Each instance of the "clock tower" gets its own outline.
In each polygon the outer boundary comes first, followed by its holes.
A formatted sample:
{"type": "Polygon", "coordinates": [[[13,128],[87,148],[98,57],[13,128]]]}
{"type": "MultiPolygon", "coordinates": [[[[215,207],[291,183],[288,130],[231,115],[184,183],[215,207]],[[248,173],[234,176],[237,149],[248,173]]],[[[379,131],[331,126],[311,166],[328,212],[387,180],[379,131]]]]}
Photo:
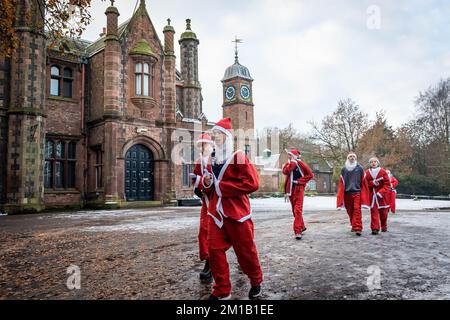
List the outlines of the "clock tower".
{"type": "Polygon", "coordinates": [[[227,68],[221,81],[223,86],[223,118],[227,117],[231,118],[233,128],[235,135],[235,149],[241,149],[249,156],[254,157],[256,151],[254,125],[254,110],[252,86],[253,80],[247,67],[244,66],[239,63],[237,46],[242,40],[237,38],[233,41],[236,45],[235,50],[235,60],[234,64],[227,68]]]}

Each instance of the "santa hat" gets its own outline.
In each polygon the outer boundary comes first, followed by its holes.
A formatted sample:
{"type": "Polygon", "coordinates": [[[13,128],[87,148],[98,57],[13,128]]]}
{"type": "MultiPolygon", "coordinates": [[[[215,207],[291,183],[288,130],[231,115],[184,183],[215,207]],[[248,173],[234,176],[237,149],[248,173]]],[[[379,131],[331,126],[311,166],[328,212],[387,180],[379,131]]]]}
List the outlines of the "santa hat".
{"type": "Polygon", "coordinates": [[[348,159],[350,155],[354,155],[357,160],[357,156],[355,152],[352,151],[348,153],[347,158],[348,159]]]}
{"type": "Polygon", "coordinates": [[[196,142],[196,144],[204,143],[208,143],[212,144],[214,143],[210,135],[205,133],[203,134],[201,134],[199,138],[196,142]]]}
{"type": "Polygon", "coordinates": [[[225,134],[226,135],[232,137],[232,133],[231,132],[232,128],[231,119],[229,118],[225,118],[216,123],[212,130],[218,130],[225,134]]]}
{"type": "Polygon", "coordinates": [[[299,150],[295,149],[291,149],[288,153],[295,156],[297,158],[299,158],[301,156],[301,152],[299,150]]]}
{"type": "Polygon", "coordinates": [[[380,166],[380,162],[378,158],[377,157],[373,157],[369,159],[369,164],[373,161],[377,161],[378,165],[379,166],[380,166]]]}

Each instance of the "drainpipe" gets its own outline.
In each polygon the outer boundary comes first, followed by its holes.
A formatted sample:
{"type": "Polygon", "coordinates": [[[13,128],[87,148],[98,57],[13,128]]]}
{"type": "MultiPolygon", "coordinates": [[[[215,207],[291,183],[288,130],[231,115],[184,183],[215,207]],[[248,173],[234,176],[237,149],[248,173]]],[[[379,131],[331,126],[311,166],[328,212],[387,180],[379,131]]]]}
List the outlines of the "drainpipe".
{"type": "Polygon", "coordinates": [[[86,199],[87,193],[87,177],[88,167],[87,158],[88,140],[87,135],[85,131],[85,76],[86,72],[85,72],[88,61],[84,57],[80,59],[81,69],[81,73],[82,73],[81,77],[80,100],[80,105],[81,121],[80,125],[81,129],[81,133],[83,137],[83,142],[85,149],[83,155],[84,160],[83,177],[83,206],[86,199]]]}

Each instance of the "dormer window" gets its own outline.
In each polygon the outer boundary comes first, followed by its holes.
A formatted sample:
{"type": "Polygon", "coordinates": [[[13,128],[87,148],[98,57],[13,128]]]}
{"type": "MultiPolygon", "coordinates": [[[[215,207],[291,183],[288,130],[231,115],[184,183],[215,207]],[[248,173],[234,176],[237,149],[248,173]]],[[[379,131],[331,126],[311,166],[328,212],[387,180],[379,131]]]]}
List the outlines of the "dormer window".
{"type": "Polygon", "coordinates": [[[153,65],[143,62],[137,62],[135,65],[135,96],[152,96],[153,94],[152,90],[153,78],[153,65]]]}
{"type": "Polygon", "coordinates": [[[56,66],[51,66],[50,93],[51,96],[61,96],[67,98],[72,98],[72,91],[73,73],[72,69],[68,68],[64,68],[56,66]]]}

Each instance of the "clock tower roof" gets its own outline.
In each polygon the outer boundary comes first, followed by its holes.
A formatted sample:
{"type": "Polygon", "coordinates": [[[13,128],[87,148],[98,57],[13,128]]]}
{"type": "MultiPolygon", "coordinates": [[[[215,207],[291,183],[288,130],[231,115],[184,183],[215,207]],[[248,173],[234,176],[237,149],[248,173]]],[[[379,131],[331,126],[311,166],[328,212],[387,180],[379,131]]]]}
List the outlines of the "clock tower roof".
{"type": "Polygon", "coordinates": [[[242,43],[242,39],[238,39],[237,36],[233,42],[235,42],[235,63],[227,68],[224,75],[222,82],[232,79],[236,77],[253,81],[248,68],[244,66],[239,63],[238,54],[238,43],[242,43]]]}
{"type": "Polygon", "coordinates": [[[235,63],[227,68],[223,77],[222,82],[229,80],[233,78],[238,77],[252,81],[254,80],[251,76],[248,68],[240,64],[237,59],[236,59],[235,63]]]}

